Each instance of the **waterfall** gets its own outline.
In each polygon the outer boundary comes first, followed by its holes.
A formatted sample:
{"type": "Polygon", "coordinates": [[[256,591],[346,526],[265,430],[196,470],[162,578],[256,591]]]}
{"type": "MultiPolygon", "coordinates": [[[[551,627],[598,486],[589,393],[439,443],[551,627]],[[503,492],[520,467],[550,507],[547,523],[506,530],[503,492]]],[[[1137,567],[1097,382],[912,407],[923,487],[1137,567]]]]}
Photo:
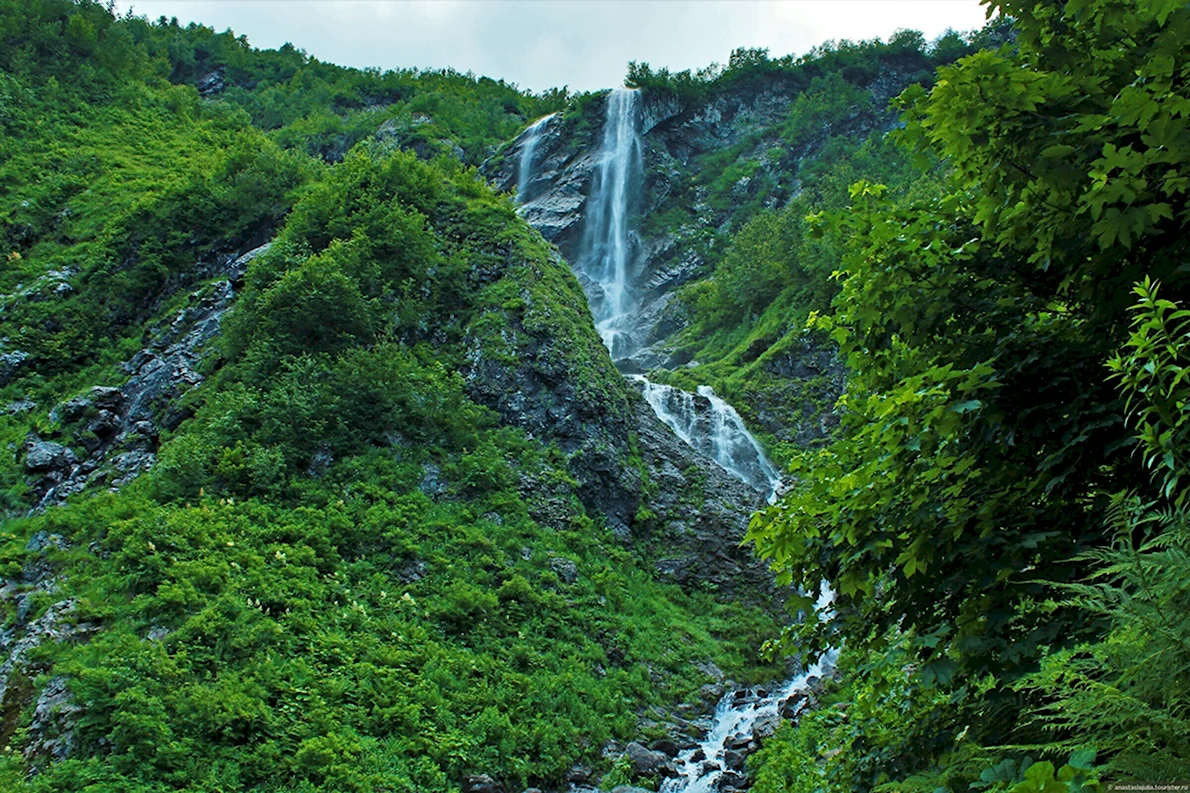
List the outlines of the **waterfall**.
{"type": "Polygon", "coordinates": [[[582,251],[578,266],[599,289],[592,306],[598,331],[615,360],[623,359],[635,351],[638,345],[631,332],[635,303],[631,291],[631,282],[638,245],[630,226],[630,216],[636,206],[643,166],[640,138],[638,132],[639,121],[638,90],[616,89],[608,95],[602,147],[593,179],[586,212],[582,251]]]}
{"type": "Polygon", "coordinates": [[[779,473],[765,455],[757,441],[747,430],[742,419],[733,407],[715,394],[710,386],[699,386],[696,395],[671,386],[654,383],[641,376],[635,375],[631,378],[640,384],[646,400],[661,419],[686,443],[709,457],[734,476],[772,498],[781,480],[779,473]]]}
{"type": "Polygon", "coordinates": [[[529,189],[532,179],[535,152],[540,141],[544,127],[556,114],[550,114],[537,120],[522,133],[523,140],[517,174],[517,201],[522,204],[526,203],[529,199],[529,189]]]}
{"type": "MultiPolygon", "coordinates": [[[[645,345],[636,327],[638,305],[633,282],[640,257],[640,243],[632,227],[633,215],[639,211],[639,194],[643,179],[643,148],[639,130],[641,114],[638,91],[618,88],[608,95],[602,143],[587,196],[581,244],[573,262],[584,283],[599,334],[622,372],[640,363],[628,360],[645,345]]],[[[703,384],[694,393],[652,382],[639,374],[627,374],[639,387],[655,414],[684,442],[773,501],[781,477],[734,408],[703,384]]],[[[676,759],[679,776],[665,781],[660,793],[710,793],[730,779],[729,762],[738,760],[732,747],[747,746],[760,725],[800,711],[812,691],[814,677],[823,675],[834,663],[833,651],[773,692],[762,690],[729,693],[718,703],[709,732],[699,746],[681,752],[676,759]]],[[[526,130],[518,175],[518,199],[524,204],[531,181],[534,153],[545,118],[526,130]]],[[[822,619],[832,595],[825,588],[816,607],[822,619]]]]}
{"type": "MultiPolygon", "coordinates": [[[[585,224],[577,267],[588,282],[588,295],[598,332],[618,365],[640,349],[642,341],[634,334],[637,304],[632,286],[640,244],[631,225],[642,183],[643,157],[639,128],[641,113],[638,90],[618,89],[609,92],[600,153],[592,178],[584,219],[585,224]]],[[[629,375],[640,384],[653,411],[686,443],[717,463],[722,468],[772,499],[781,478],[734,408],[714,394],[710,386],[701,386],[696,395],[668,386],[656,384],[639,375],[629,375]]],[[[528,170],[525,163],[535,143],[530,138],[523,147],[521,179],[528,170]]]]}

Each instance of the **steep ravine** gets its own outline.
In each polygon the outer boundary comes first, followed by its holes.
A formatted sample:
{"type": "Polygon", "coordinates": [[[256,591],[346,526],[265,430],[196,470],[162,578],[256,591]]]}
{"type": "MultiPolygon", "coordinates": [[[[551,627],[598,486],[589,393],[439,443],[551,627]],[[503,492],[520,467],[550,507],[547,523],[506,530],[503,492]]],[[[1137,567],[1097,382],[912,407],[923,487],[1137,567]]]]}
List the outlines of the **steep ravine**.
{"type": "MultiPolygon", "coordinates": [[[[754,492],[771,499],[780,485],[780,475],[734,409],[705,385],[696,394],[653,382],[635,371],[650,318],[642,316],[642,265],[645,258],[637,231],[641,213],[640,194],[644,176],[641,138],[642,106],[639,90],[616,89],[607,96],[602,138],[595,153],[582,219],[582,231],[570,262],[583,283],[599,333],[617,366],[644,397],[654,415],[638,410],[639,436],[647,453],[669,457],[683,444],[754,492]],[[662,421],[669,432],[656,430],[656,420],[662,421]]],[[[687,731],[681,742],[661,741],[649,749],[633,743],[624,752],[634,773],[643,776],[658,774],[668,778],[661,789],[667,793],[702,793],[731,791],[748,787],[743,761],[774,728],[782,717],[793,717],[812,700],[813,684],[825,670],[823,661],[774,689],[728,691],[710,716],[692,724],[697,740],[687,731]]],[[[534,176],[534,156],[552,116],[531,124],[521,138],[518,177],[519,194],[526,217],[534,215],[533,190],[541,189],[541,180],[534,176]]],[[[741,537],[747,524],[726,520],[716,527],[728,536],[741,537]]],[[[722,555],[725,566],[738,576],[744,571],[729,555],[722,555]]],[[[662,493],[680,492],[683,482],[663,481],[662,493]]],[[[750,499],[737,487],[735,491],[720,491],[744,504],[750,499]]],[[[762,592],[771,589],[764,573],[752,574],[762,592]]]]}

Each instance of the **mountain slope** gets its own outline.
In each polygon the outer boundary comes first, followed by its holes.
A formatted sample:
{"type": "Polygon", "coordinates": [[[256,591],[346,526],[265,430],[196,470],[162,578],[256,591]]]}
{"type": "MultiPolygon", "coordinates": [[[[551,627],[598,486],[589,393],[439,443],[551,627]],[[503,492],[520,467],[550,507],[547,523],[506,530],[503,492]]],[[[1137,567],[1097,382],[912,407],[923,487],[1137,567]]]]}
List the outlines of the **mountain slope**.
{"type": "MultiPolygon", "coordinates": [[[[655,738],[685,728],[669,710],[722,670],[741,678],[772,677],[779,668],[759,665],[755,648],[778,628],[770,614],[738,599],[766,602],[765,587],[748,594],[747,557],[733,547],[754,496],[680,445],[639,445],[661,426],[611,366],[570,270],[502,197],[458,161],[376,127],[349,153],[305,145],[298,121],[266,133],[235,105],[245,98],[168,82],[196,75],[161,57],[159,38],[182,36],[173,26],[114,19],[98,4],[43,1],[2,6],[4,274],[2,429],[12,455],[4,460],[2,694],[5,786],[29,790],[454,789],[471,773],[490,773],[507,785],[562,784],[577,763],[597,774],[611,766],[610,741],[655,738]],[[714,566],[700,568],[694,547],[715,548],[714,566]]],[[[467,116],[449,126],[501,134],[489,121],[467,116]]],[[[455,81],[463,100],[488,88],[455,81]]],[[[472,146],[465,129],[451,143],[472,146]]]]}

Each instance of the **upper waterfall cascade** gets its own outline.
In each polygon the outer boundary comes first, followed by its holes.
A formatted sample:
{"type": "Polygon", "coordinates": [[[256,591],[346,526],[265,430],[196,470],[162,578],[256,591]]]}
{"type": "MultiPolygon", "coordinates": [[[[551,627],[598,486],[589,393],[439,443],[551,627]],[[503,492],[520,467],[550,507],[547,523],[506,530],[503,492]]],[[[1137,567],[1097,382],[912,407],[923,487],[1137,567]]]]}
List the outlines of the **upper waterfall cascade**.
{"type": "Polygon", "coordinates": [[[641,140],[638,131],[640,118],[639,91],[619,88],[608,95],[602,146],[597,167],[593,176],[584,221],[584,233],[578,267],[600,291],[592,305],[598,331],[615,360],[624,359],[640,346],[631,331],[636,302],[632,293],[632,282],[639,251],[639,241],[631,226],[631,215],[637,207],[643,169],[641,140]]]}
{"type": "Polygon", "coordinates": [[[524,140],[521,146],[521,153],[517,171],[517,200],[522,204],[530,199],[530,190],[534,165],[534,156],[545,127],[556,114],[550,114],[537,120],[523,133],[524,140]]]}

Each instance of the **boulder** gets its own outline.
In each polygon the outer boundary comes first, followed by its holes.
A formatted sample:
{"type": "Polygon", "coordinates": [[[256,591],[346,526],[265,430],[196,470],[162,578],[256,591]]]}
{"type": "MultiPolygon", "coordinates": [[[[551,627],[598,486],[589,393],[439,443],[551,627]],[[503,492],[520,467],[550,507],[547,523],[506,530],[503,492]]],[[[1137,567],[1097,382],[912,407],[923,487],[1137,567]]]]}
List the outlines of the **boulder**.
{"type": "Polygon", "coordinates": [[[71,450],[59,444],[51,442],[39,440],[28,442],[25,464],[26,470],[30,472],[45,472],[62,469],[77,462],[77,458],[71,450]]]}
{"type": "Polygon", "coordinates": [[[671,758],[676,757],[679,751],[677,743],[669,739],[658,739],[649,744],[649,749],[653,751],[660,752],[671,758]]]}
{"type": "Polygon", "coordinates": [[[751,736],[743,734],[738,734],[728,738],[725,742],[725,747],[729,749],[740,751],[745,749],[751,741],[751,736]]]}
{"type": "Polygon", "coordinates": [[[699,690],[699,695],[702,700],[707,701],[717,701],[724,695],[724,688],[722,684],[716,683],[710,683],[702,686],[699,690]]]}
{"type": "Polygon", "coordinates": [[[649,750],[638,742],[631,742],[627,746],[623,755],[628,759],[634,774],[638,776],[654,776],[660,773],[668,761],[668,757],[661,752],[649,750]]]}
{"type": "Polygon", "coordinates": [[[5,386],[15,378],[19,371],[30,357],[29,353],[19,350],[0,354],[0,387],[5,386]]]}
{"type": "Polygon", "coordinates": [[[106,436],[114,434],[119,429],[120,423],[119,418],[113,411],[106,409],[101,409],[94,419],[88,424],[88,430],[98,436],[106,436]]]}
{"type": "Polygon", "coordinates": [[[725,766],[729,769],[740,771],[744,768],[746,757],[743,753],[735,750],[726,750],[723,758],[725,766]]]}
{"type": "Polygon", "coordinates": [[[93,407],[94,403],[90,399],[85,396],[78,396],[57,405],[51,412],[51,418],[55,418],[65,423],[70,423],[83,418],[86,412],[93,407]]]}
{"type": "Polygon", "coordinates": [[[465,777],[461,786],[463,793],[502,793],[504,788],[491,777],[485,774],[479,774],[477,775],[469,775],[465,777]]]}
{"type": "Polygon", "coordinates": [[[561,557],[551,557],[549,561],[549,566],[563,583],[570,584],[574,583],[577,579],[578,575],[576,563],[571,560],[561,557]]]}
{"type": "Polygon", "coordinates": [[[218,69],[205,75],[199,79],[196,85],[199,94],[204,97],[208,97],[222,92],[225,88],[225,67],[221,66],[218,69]]]}
{"type": "Polygon", "coordinates": [[[96,386],[89,389],[87,396],[90,401],[99,408],[111,410],[115,410],[119,408],[123,401],[124,395],[120,388],[114,387],[96,386]]]}
{"type": "Polygon", "coordinates": [[[802,690],[799,690],[794,692],[780,704],[779,710],[780,716],[784,719],[793,720],[803,710],[805,701],[807,697],[806,692],[802,690]]]}
{"type": "Polygon", "coordinates": [[[746,778],[743,774],[736,771],[727,770],[723,772],[719,778],[718,783],[721,788],[725,788],[729,787],[736,788],[742,788],[746,787],[748,783],[746,778]]]}
{"type": "Polygon", "coordinates": [[[770,711],[759,716],[754,723],[752,729],[753,738],[762,739],[770,737],[777,729],[780,725],[780,716],[776,713],[770,711]]]}

